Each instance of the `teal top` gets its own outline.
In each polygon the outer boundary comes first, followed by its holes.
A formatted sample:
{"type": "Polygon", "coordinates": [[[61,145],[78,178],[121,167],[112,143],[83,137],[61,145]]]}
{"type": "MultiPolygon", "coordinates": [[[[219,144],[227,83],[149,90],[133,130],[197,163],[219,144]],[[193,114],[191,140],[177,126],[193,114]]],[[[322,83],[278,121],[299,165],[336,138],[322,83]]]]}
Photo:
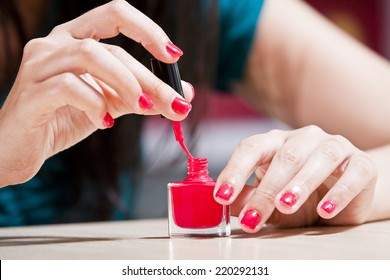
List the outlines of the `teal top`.
{"type": "Polygon", "coordinates": [[[220,43],[218,59],[217,88],[221,90],[230,90],[232,82],[240,81],[244,73],[243,73],[248,54],[251,47],[257,22],[263,6],[264,0],[247,0],[243,1],[225,0],[219,0],[220,14],[220,43]]]}
{"type": "MultiPolygon", "coordinates": [[[[66,164],[66,151],[47,160],[35,177],[26,183],[16,186],[10,186],[0,189],[0,226],[15,226],[41,224],[47,224],[61,222],[63,218],[72,208],[69,196],[70,182],[66,164]]],[[[219,90],[228,90],[233,81],[239,81],[242,77],[246,61],[253,39],[256,26],[264,0],[247,0],[243,1],[227,0],[220,0],[220,45],[218,59],[217,78],[216,85],[219,90]]],[[[133,196],[131,184],[135,182],[131,172],[124,172],[120,175],[119,182],[122,196],[120,204],[125,205],[130,203],[133,196]]],[[[112,219],[123,219],[127,217],[132,217],[131,207],[127,207],[127,213],[123,213],[123,209],[114,212],[112,219]]]]}

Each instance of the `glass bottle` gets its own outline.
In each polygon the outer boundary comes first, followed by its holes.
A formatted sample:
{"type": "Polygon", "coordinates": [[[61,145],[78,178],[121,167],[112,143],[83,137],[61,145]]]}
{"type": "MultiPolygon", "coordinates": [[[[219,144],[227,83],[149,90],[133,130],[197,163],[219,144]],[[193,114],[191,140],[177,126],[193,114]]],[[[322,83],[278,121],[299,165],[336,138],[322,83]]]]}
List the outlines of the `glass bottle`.
{"type": "Polygon", "coordinates": [[[196,158],[188,157],[188,176],[181,182],[173,182],[168,184],[169,236],[230,236],[230,210],[229,206],[225,206],[218,203],[214,200],[213,193],[215,182],[208,174],[208,162],[207,158],[196,158]]]}

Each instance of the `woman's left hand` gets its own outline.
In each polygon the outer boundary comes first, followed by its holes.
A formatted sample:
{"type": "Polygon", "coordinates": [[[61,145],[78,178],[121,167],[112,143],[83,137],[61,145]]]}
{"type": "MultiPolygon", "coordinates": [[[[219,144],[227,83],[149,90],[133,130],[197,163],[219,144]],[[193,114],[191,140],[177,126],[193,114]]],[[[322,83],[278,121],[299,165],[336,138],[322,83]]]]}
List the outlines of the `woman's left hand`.
{"type": "Polygon", "coordinates": [[[216,182],[215,197],[218,202],[225,205],[231,204],[232,214],[238,216],[240,224],[244,231],[251,233],[259,231],[264,224],[268,224],[283,227],[297,227],[318,224],[341,225],[359,224],[365,222],[372,204],[373,196],[377,178],[377,169],[370,157],[342,136],[328,134],[316,126],[310,126],[290,131],[273,130],[265,134],[255,135],[244,140],[237,146],[228,163],[221,173],[216,182]],[[255,177],[254,181],[250,186],[245,184],[253,173],[255,177]]]}

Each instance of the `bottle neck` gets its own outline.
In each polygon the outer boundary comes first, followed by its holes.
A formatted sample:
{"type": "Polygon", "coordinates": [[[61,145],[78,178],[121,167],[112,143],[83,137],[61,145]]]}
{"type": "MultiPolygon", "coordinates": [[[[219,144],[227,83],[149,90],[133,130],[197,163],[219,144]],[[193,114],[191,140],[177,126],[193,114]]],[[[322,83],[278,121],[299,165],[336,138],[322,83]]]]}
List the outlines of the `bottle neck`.
{"type": "Polygon", "coordinates": [[[208,166],[208,159],[206,158],[190,158],[189,156],[188,160],[188,164],[187,166],[188,170],[187,174],[188,174],[187,178],[183,181],[190,182],[209,182],[213,181],[213,179],[209,177],[208,166]]]}

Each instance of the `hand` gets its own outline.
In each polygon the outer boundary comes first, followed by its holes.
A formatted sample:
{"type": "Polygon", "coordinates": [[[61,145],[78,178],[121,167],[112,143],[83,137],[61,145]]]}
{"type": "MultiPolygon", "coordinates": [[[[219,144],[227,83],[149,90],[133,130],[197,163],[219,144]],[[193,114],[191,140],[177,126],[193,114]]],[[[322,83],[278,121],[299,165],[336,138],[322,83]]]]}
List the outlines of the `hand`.
{"type": "Polygon", "coordinates": [[[268,133],[256,135],[248,138],[241,142],[233,153],[228,163],[219,176],[216,183],[215,194],[216,200],[222,204],[232,204],[232,215],[238,215],[241,226],[244,231],[251,233],[259,231],[264,224],[282,227],[291,227],[306,226],[316,224],[345,225],[358,224],[366,221],[372,203],[374,191],[377,179],[377,170],[372,161],[367,154],[353,146],[348,140],[341,136],[330,135],[315,126],[310,126],[291,131],[272,130],[268,133]],[[253,185],[245,185],[248,179],[254,172],[255,176],[253,185]]]}
{"type": "Polygon", "coordinates": [[[181,50],[170,42],[169,38],[160,27],[125,1],[116,0],[97,8],[71,21],[56,27],[47,37],[32,40],[25,46],[24,53],[17,78],[0,112],[0,187],[23,182],[33,177],[47,158],[79,142],[97,129],[103,129],[112,126],[116,117],[129,113],[144,114],[161,114],[172,120],[181,120],[186,117],[191,107],[190,102],[193,94],[190,84],[182,82],[186,100],[155,76],[146,68],[129,54],[119,47],[102,43],[98,40],[115,36],[121,33],[141,44],[156,58],[167,63],[176,62],[182,54],[181,50]]]}

